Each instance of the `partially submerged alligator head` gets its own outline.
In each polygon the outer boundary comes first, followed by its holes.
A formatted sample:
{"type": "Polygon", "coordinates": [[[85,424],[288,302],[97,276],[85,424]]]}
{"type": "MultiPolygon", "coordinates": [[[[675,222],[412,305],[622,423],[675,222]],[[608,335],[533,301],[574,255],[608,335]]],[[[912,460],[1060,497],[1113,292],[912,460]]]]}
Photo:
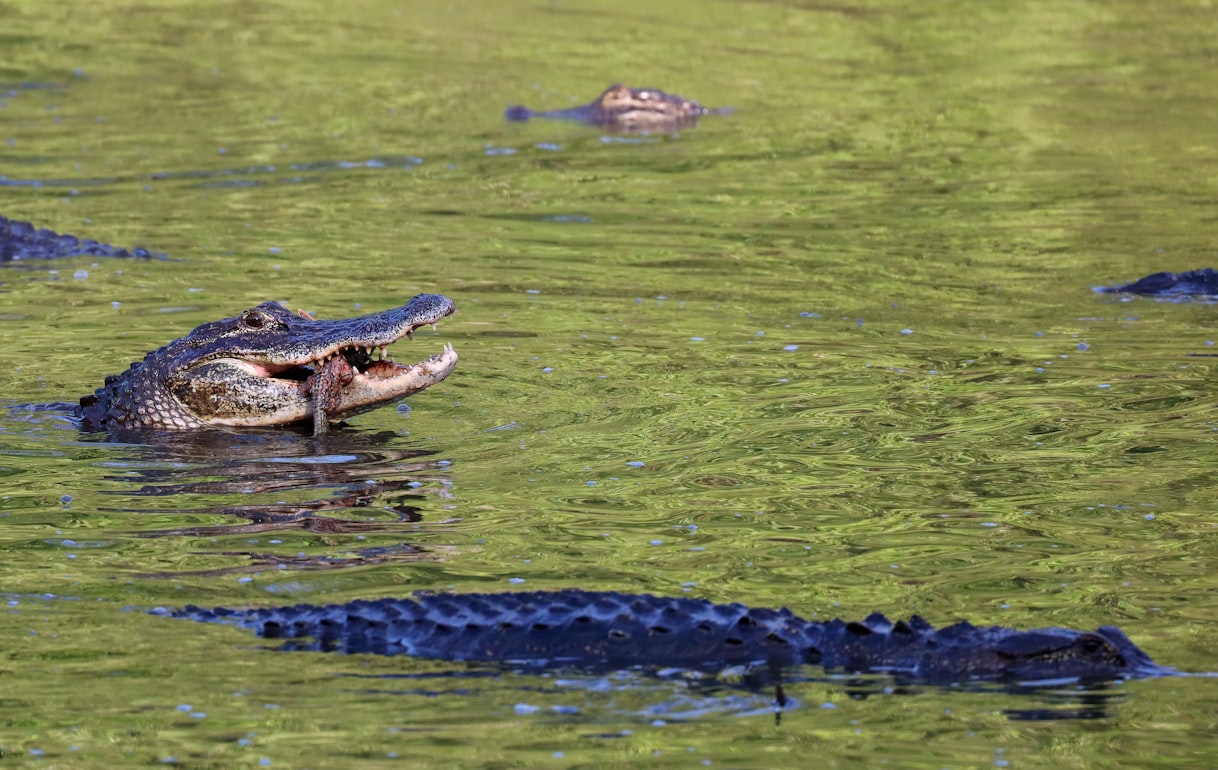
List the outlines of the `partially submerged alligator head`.
{"type": "Polygon", "coordinates": [[[919,617],[893,623],[876,612],[861,622],[808,621],[785,610],[757,609],[738,604],[718,605],[702,600],[577,590],[549,592],[484,594],[419,594],[413,599],[387,599],[326,606],[306,605],[269,609],[186,608],[153,612],[205,622],[223,622],[254,629],[261,637],[293,640],[284,649],[413,656],[449,660],[516,663],[528,666],[597,670],[678,667],[711,671],[754,662],[776,665],[814,664],[848,673],[877,672],[942,684],[982,679],[1030,682],[1062,679],[1100,681],[1172,674],[1174,670],[1159,666],[1116,627],[1105,626],[1090,632],[1055,627],[1023,631],[1002,627],[975,627],[965,621],[937,629],[919,617]]]}
{"type": "Polygon", "coordinates": [[[1151,274],[1131,283],[1110,287],[1098,287],[1096,291],[1102,293],[1126,293],[1166,298],[1207,297],[1218,297],[1218,272],[1212,268],[1204,268],[1179,273],[1163,272],[1151,274]]]}
{"type": "Polygon", "coordinates": [[[731,113],[731,108],[707,108],[692,100],[652,88],[631,88],[615,83],[589,104],[573,108],[548,111],[534,111],[520,105],[510,106],[504,114],[509,121],[526,121],[532,118],[563,119],[585,122],[607,130],[634,133],[675,131],[697,125],[699,118],[705,115],[731,113]]]}
{"type": "Polygon", "coordinates": [[[440,353],[411,366],[397,364],[387,357],[386,347],[424,325],[432,325],[456,311],[453,301],[441,295],[421,294],[400,307],[354,318],[326,321],[295,314],[276,302],[266,302],[231,318],[202,324],[184,337],[151,352],[120,374],[107,377],[102,388],[80,400],[80,412],[86,427],[97,429],[193,429],[227,426],[279,426],[312,420],[316,433],[323,433],[331,422],[390,403],[440,382],[451,373],[459,357],[449,344],[440,353]]]}

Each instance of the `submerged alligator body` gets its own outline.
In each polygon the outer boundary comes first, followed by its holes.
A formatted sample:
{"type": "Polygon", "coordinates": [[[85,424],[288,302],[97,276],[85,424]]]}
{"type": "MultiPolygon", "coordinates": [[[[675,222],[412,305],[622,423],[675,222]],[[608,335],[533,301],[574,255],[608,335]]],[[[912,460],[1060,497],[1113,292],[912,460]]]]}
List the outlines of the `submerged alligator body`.
{"type": "Polygon", "coordinates": [[[1100,287],[1095,290],[1102,293],[1126,293],[1157,297],[1180,298],[1191,296],[1218,296],[1218,270],[1211,268],[1204,268],[1179,273],[1161,272],[1148,275],[1132,283],[1109,287],[1100,287]]]}
{"type": "Polygon", "coordinates": [[[588,104],[573,108],[548,111],[534,111],[520,105],[511,106],[504,112],[508,121],[526,121],[533,118],[541,118],[580,121],[608,130],[627,133],[670,132],[696,126],[701,116],[732,113],[731,108],[707,108],[692,100],[652,88],[632,88],[619,84],[611,86],[598,97],[588,104]]]}
{"type": "Polygon", "coordinates": [[[141,248],[120,248],[89,239],[82,239],[69,235],[59,234],[47,229],[39,229],[28,223],[9,219],[0,215],[0,264],[76,256],[99,256],[125,258],[165,259],[166,255],[141,248]]]}
{"type": "Polygon", "coordinates": [[[395,364],[387,355],[386,347],[424,325],[432,325],[456,311],[453,301],[441,295],[422,294],[397,308],[354,318],[325,321],[293,313],[278,303],[266,302],[233,317],[202,324],[184,337],[153,351],[120,374],[107,377],[102,388],[80,400],[79,413],[87,429],[196,429],[214,427],[278,426],[312,421],[315,433],[325,433],[329,423],[390,403],[440,382],[451,373],[459,357],[448,344],[442,352],[412,366],[395,364]]]}
{"type": "Polygon", "coordinates": [[[203,622],[220,622],[250,628],[263,638],[292,640],[283,649],[402,655],[458,661],[502,662],[537,667],[601,670],[675,667],[715,671],[731,666],[758,662],[774,665],[816,664],[832,671],[885,673],[931,683],[948,683],[980,679],[1022,681],[1069,680],[1098,681],[1171,674],[1172,670],[1158,665],[1117,628],[1106,626],[1090,632],[1055,627],[1024,631],[1001,627],[976,627],[964,622],[937,629],[919,617],[893,622],[876,613],[860,622],[804,620],[787,610],[755,609],[738,604],[718,605],[703,600],[573,590],[549,592],[485,594],[419,594],[411,599],[387,599],[326,606],[306,605],[268,609],[158,609],[153,612],[203,622]]]}

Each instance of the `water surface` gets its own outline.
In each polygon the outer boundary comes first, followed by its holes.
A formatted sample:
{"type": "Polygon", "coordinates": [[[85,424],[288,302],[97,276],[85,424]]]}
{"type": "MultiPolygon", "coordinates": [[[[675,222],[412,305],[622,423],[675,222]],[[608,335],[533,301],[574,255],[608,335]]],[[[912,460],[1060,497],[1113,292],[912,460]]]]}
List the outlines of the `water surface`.
{"type": "Polygon", "coordinates": [[[591,589],[645,591],[791,608],[808,616],[908,615],[1024,626],[1117,624],[1162,664],[1208,672],[1218,657],[1213,398],[1214,307],[1097,295],[1092,286],[1213,264],[1214,126],[1213,10],[1198,2],[1151,8],[1135,2],[974,5],[750,3],[369,3],[10,4],[0,11],[0,199],[4,215],[122,246],[146,245],[178,261],[70,259],[0,271],[0,393],[8,405],[71,400],[193,326],[273,298],[328,318],[384,309],[424,290],[453,296],[460,313],[394,350],[400,360],[423,358],[453,341],[462,363],[447,382],[319,441],[289,433],[195,436],[143,445],[85,433],[52,412],[0,411],[0,584],[7,593],[5,719],[0,750],[24,762],[90,766],[727,766],[888,765],[914,767],[1204,766],[1212,754],[1213,680],[1172,678],[1124,683],[1106,690],[910,687],[803,672],[785,687],[793,705],[776,721],[770,693],[736,679],[522,676],[415,660],[272,653],[240,630],[169,621],[139,611],[156,605],[327,602],[436,590],[591,589]],[[587,101],[615,81],[663,88],[736,111],[674,136],[610,137],[578,124],[502,121],[507,104],[554,110],[587,101]]]}

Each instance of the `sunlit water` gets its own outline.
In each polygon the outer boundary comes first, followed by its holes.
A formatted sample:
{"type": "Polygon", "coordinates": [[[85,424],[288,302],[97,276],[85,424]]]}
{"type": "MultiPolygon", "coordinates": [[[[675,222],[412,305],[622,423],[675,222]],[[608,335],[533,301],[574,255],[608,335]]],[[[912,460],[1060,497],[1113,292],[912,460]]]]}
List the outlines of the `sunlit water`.
{"type": "Polygon", "coordinates": [[[1100,296],[1091,287],[1212,264],[1217,145],[1211,9],[1198,5],[1012,3],[987,9],[884,2],[848,7],[774,3],[367,4],[10,5],[0,10],[0,212],[66,233],[165,252],[173,261],[76,259],[8,267],[0,275],[0,393],[8,405],[71,400],[193,326],[272,298],[331,319],[386,308],[424,290],[454,297],[459,314],[393,349],[399,360],[422,359],[452,341],[462,361],[447,382],[319,441],[289,433],[189,436],[145,446],[82,433],[57,413],[24,409],[0,411],[0,584],[8,603],[1,753],[6,759],[69,766],[732,766],[1074,767],[1208,764],[1218,692],[1213,680],[1172,678],[1124,683],[1107,690],[912,687],[798,671],[787,685],[788,709],[776,720],[772,693],[731,672],[722,679],[514,675],[426,661],[268,652],[243,631],[147,616],[149,606],[346,601],[425,589],[485,591],[574,587],[680,594],[794,609],[810,617],[923,614],[934,622],[1121,627],[1161,663],[1192,672],[1218,669],[1218,529],[1213,496],[1215,307],[1100,296]],[[664,88],[734,112],[674,136],[608,137],[578,124],[502,121],[509,103],[553,110],[588,101],[613,81],[664,88]]]}

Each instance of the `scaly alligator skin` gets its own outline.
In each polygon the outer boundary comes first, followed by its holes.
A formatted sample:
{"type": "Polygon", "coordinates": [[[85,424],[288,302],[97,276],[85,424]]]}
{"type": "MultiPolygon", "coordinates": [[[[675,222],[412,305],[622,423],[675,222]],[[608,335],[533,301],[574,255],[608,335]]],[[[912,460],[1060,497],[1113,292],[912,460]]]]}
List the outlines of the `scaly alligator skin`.
{"type": "Polygon", "coordinates": [[[433,324],[456,311],[453,301],[441,295],[423,294],[397,308],[353,318],[325,322],[293,313],[278,303],[266,302],[231,318],[202,324],[184,337],[151,352],[120,374],[107,377],[102,388],[80,400],[80,414],[87,429],[194,429],[223,426],[279,426],[312,420],[316,434],[325,432],[329,423],[397,400],[438,383],[451,373],[459,357],[448,344],[441,353],[412,366],[396,365],[387,356],[385,347],[423,325],[433,324]],[[373,358],[373,350],[380,350],[379,360],[373,358]]]}
{"type": "Polygon", "coordinates": [[[128,249],[116,247],[88,239],[80,239],[74,236],[58,234],[48,229],[39,229],[28,223],[8,219],[0,215],[0,264],[24,261],[86,255],[125,258],[165,259],[166,255],[141,248],[128,249]]]}
{"type": "Polygon", "coordinates": [[[1132,283],[1111,287],[1099,287],[1097,291],[1103,293],[1129,293],[1149,296],[1168,297],[1203,296],[1218,296],[1218,272],[1212,268],[1205,268],[1178,273],[1161,272],[1148,275],[1132,283]]]}
{"type": "Polygon", "coordinates": [[[222,622],[253,629],[264,638],[295,640],[284,649],[403,655],[449,660],[522,663],[531,666],[599,670],[639,667],[678,667],[715,671],[726,666],[758,662],[780,665],[817,664],[832,672],[884,672],[934,684],[980,679],[1031,681],[1067,678],[1094,681],[1172,674],[1172,670],[1157,665],[1116,627],[1104,626],[1092,632],[1055,628],[1022,631],[1001,627],[975,627],[963,621],[937,630],[919,616],[893,623],[877,613],[860,622],[804,620],[787,610],[755,609],[738,604],[718,605],[703,600],[569,590],[550,592],[486,594],[418,594],[412,599],[387,599],[326,606],[306,605],[267,609],[157,609],[154,613],[206,622],[222,622]]]}
{"type": "Polygon", "coordinates": [[[628,133],[669,132],[696,126],[700,117],[712,114],[729,114],[731,108],[707,108],[692,100],[652,88],[631,88],[615,83],[589,104],[573,108],[548,111],[534,111],[520,105],[513,105],[506,110],[505,116],[508,121],[526,121],[532,118],[543,118],[582,121],[608,130],[628,133]]]}

